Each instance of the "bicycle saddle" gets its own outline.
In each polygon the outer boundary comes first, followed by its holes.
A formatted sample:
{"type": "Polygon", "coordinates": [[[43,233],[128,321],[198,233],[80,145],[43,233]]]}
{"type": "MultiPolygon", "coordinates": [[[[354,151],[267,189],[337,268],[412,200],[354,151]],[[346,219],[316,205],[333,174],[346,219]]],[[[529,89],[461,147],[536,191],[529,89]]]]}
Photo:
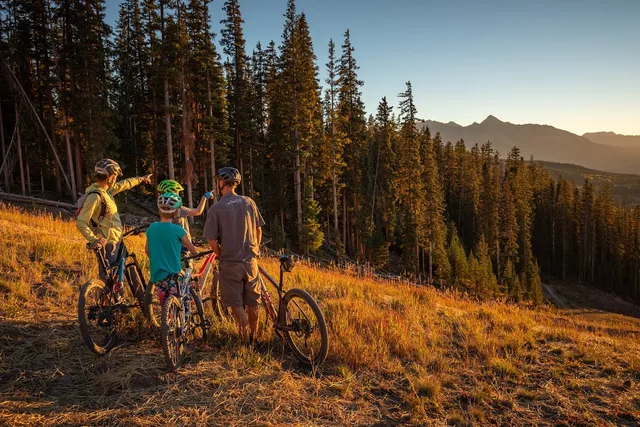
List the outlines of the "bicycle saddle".
{"type": "Polygon", "coordinates": [[[295,260],[293,256],[280,256],[279,259],[282,267],[284,271],[289,272],[291,272],[295,264],[295,260]]]}

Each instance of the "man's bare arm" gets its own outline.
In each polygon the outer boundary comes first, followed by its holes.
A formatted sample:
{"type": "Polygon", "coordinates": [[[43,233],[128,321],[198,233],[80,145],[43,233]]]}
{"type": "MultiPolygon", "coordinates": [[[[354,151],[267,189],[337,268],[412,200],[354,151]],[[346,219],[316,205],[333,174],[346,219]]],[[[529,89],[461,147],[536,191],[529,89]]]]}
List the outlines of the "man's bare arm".
{"type": "Polygon", "coordinates": [[[208,240],[210,246],[213,251],[219,256],[221,255],[220,247],[217,241],[215,240],[208,240]]]}

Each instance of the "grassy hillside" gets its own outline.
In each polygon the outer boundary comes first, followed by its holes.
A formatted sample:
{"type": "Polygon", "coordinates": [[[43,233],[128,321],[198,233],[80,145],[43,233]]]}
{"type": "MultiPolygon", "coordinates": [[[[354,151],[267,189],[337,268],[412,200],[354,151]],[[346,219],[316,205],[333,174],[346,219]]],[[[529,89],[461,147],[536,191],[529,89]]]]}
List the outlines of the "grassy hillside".
{"type": "MultiPolygon", "coordinates": [[[[75,311],[78,286],[94,273],[95,265],[72,224],[46,215],[36,216],[5,206],[0,206],[0,234],[3,246],[0,258],[0,425],[153,425],[176,424],[211,425],[357,425],[429,424],[482,425],[637,425],[640,421],[640,320],[618,315],[582,317],[578,311],[561,311],[551,308],[536,310],[495,302],[476,302],[450,293],[359,278],[345,272],[329,271],[299,264],[288,277],[290,285],[307,289],[318,299],[330,327],[330,353],[326,365],[313,374],[299,367],[276,340],[251,351],[234,341],[232,327],[215,323],[209,350],[198,352],[179,374],[167,374],[156,339],[141,325],[132,325],[125,343],[103,359],[92,355],[82,344],[76,324],[75,311]]],[[[137,251],[141,252],[143,236],[130,240],[137,251]]],[[[270,271],[275,271],[276,262],[263,259],[270,271]]]]}

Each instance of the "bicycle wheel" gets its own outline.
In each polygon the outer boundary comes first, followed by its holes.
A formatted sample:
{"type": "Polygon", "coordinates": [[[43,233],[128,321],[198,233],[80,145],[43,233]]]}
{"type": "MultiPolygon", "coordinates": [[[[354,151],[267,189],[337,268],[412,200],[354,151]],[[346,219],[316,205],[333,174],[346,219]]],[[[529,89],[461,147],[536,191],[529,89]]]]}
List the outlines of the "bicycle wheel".
{"type": "Polygon", "coordinates": [[[204,310],[201,298],[195,289],[191,288],[190,291],[191,298],[190,305],[190,317],[189,324],[187,328],[187,342],[191,342],[200,346],[206,344],[208,325],[204,314],[204,310]]]}
{"type": "Polygon", "coordinates": [[[126,269],[125,274],[129,284],[131,291],[135,297],[139,304],[141,309],[145,308],[144,307],[145,299],[145,290],[143,287],[141,278],[139,273],[135,265],[131,265],[126,269]]]}
{"type": "Polygon", "coordinates": [[[218,274],[214,274],[211,292],[210,300],[213,307],[213,310],[217,318],[221,320],[231,320],[233,319],[230,308],[226,307],[222,302],[220,294],[220,285],[218,277],[218,274]]]}
{"type": "Polygon", "coordinates": [[[169,296],[165,301],[162,309],[161,332],[161,344],[166,363],[170,371],[174,371],[181,366],[185,356],[184,338],[182,328],[183,307],[179,299],[174,296],[169,296]]]}
{"type": "Polygon", "coordinates": [[[96,354],[103,355],[109,352],[115,344],[117,338],[116,333],[114,314],[108,288],[104,282],[93,278],[83,285],[81,289],[78,304],[78,319],[82,338],[89,349],[96,354]]]}
{"type": "Polygon", "coordinates": [[[143,312],[146,320],[150,323],[152,327],[159,328],[161,324],[161,320],[162,312],[163,307],[160,305],[160,301],[156,292],[156,288],[154,284],[149,283],[145,291],[144,301],[143,308],[143,312]]]}
{"type": "Polygon", "coordinates": [[[328,334],[326,324],[321,311],[315,300],[304,290],[294,288],[285,293],[283,298],[280,315],[283,316],[281,327],[287,342],[295,356],[301,363],[310,366],[320,365],[326,359],[328,351],[328,334]]]}

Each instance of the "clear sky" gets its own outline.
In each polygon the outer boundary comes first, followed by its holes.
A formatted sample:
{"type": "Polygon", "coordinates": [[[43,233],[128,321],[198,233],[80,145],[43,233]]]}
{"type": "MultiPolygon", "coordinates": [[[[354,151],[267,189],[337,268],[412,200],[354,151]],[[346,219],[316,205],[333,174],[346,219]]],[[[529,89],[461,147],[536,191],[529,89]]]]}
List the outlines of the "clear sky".
{"type": "MultiPolygon", "coordinates": [[[[345,29],[350,29],[360,76],[364,80],[363,97],[368,113],[374,113],[381,98],[385,95],[393,105],[397,105],[397,94],[405,90],[405,82],[411,80],[420,118],[468,125],[475,121],[480,122],[490,114],[508,122],[547,124],[576,133],[603,131],[640,135],[640,0],[587,0],[559,1],[537,0],[438,1],[416,0],[297,0],[297,10],[307,15],[323,85],[328,42],[332,38],[340,47],[345,29]]],[[[287,0],[240,0],[248,53],[259,40],[265,45],[272,39],[279,45],[287,0]]],[[[211,6],[213,32],[220,34],[223,0],[214,0],[211,6]]],[[[107,0],[107,23],[115,24],[120,0],[107,0]]]]}

